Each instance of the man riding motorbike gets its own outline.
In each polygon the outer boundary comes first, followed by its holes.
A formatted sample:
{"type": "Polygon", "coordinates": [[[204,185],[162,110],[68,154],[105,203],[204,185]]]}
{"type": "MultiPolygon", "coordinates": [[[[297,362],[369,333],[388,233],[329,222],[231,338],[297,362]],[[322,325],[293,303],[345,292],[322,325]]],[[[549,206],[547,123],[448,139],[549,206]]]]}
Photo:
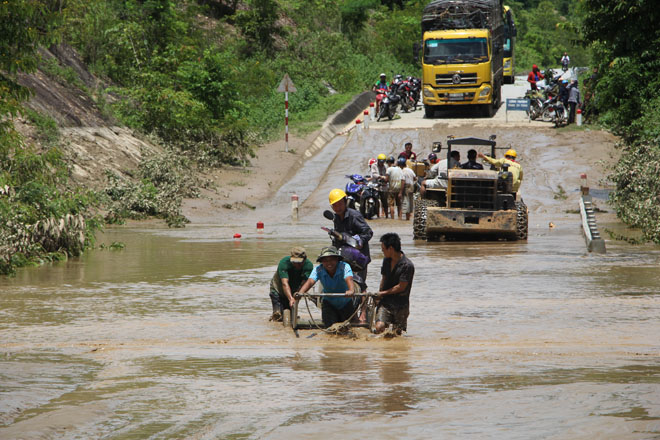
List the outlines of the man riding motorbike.
{"type": "Polygon", "coordinates": [[[376,115],[380,114],[380,103],[383,97],[386,96],[387,92],[389,89],[390,85],[387,81],[385,73],[381,73],[380,76],[379,81],[374,84],[372,90],[377,93],[376,104],[376,115]]]}
{"type": "Polygon", "coordinates": [[[562,69],[564,72],[568,70],[568,67],[570,63],[570,58],[567,54],[565,51],[561,60],[562,69]]]}
{"type": "MultiPolygon", "coordinates": [[[[347,195],[342,189],[333,189],[329,194],[329,202],[334,212],[334,231],[341,233],[345,232],[352,236],[356,235],[359,236],[359,243],[356,248],[361,251],[364,255],[370,258],[369,246],[368,242],[374,234],[359,211],[347,207],[347,195]]],[[[367,271],[366,267],[358,273],[366,288],[367,271]]]]}

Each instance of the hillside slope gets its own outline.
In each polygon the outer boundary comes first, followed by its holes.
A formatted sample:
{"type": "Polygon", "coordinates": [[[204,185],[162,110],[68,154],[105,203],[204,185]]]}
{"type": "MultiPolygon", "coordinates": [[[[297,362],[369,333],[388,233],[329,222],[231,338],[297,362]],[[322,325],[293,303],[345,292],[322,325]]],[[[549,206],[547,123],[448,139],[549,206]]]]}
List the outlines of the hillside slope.
{"type": "MultiPolygon", "coordinates": [[[[42,115],[52,118],[58,126],[60,137],[60,148],[70,166],[71,179],[76,184],[99,189],[106,183],[105,170],[110,170],[121,176],[131,177],[143,157],[162,151],[161,147],[138,135],[131,130],[120,126],[110,118],[104,115],[90,94],[104,83],[100,79],[91,74],[72,48],[61,45],[41,50],[43,61],[39,70],[32,74],[20,74],[20,83],[32,90],[33,94],[26,106],[42,115]],[[55,66],[55,61],[66,68],[56,71],[48,66],[55,66]]],[[[25,135],[29,143],[40,144],[36,126],[25,118],[16,118],[16,127],[25,135]]],[[[104,99],[113,99],[110,95],[104,99]]]]}

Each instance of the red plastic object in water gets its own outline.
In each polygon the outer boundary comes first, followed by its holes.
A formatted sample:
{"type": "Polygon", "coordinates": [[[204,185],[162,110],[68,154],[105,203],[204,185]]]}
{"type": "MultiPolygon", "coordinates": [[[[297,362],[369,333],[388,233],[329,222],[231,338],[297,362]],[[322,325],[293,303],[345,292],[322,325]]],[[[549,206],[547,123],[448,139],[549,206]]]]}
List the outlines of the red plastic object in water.
{"type": "Polygon", "coordinates": [[[264,229],[264,223],[262,222],[257,222],[256,227],[258,229],[264,229]]]}
{"type": "Polygon", "coordinates": [[[242,237],[240,233],[235,233],[233,236],[233,238],[240,238],[242,237]]]}

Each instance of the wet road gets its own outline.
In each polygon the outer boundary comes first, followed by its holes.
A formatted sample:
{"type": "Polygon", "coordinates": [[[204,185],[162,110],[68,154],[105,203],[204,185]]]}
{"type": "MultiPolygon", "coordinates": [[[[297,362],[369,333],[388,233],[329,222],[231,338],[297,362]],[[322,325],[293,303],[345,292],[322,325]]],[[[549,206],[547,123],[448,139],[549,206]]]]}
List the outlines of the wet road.
{"type": "MultiPolygon", "coordinates": [[[[612,438],[657,438],[660,434],[660,248],[607,241],[607,255],[587,255],[576,212],[579,173],[588,171],[595,184],[611,151],[612,139],[603,133],[560,132],[538,127],[499,128],[485,124],[460,125],[440,120],[434,128],[380,129],[338,138],[311,160],[269,203],[242,217],[227,218],[224,225],[195,225],[179,231],[153,227],[108,229],[99,242],[124,241],[124,251],[95,250],[80,259],[21,271],[16,278],[0,279],[0,438],[361,438],[368,434],[388,438],[612,438]],[[402,236],[404,250],[416,266],[408,335],[388,341],[360,331],[355,341],[303,330],[300,337],[267,319],[271,311],[266,289],[276,264],[292,245],[304,245],[314,257],[328,241],[319,227],[328,223],[321,215],[330,189],[345,184],[344,174],[363,172],[368,159],[379,153],[397,153],[409,138],[419,153],[428,153],[432,140],[444,140],[448,134],[486,137],[495,132],[501,145],[515,145],[525,166],[524,197],[530,209],[529,242],[413,243],[410,222],[372,220],[375,238],[390,230],[402,236]],[[291,192],[301,196],[301,220],[295,225],[288,219],[291,192]],[[263,233],[253,228],[258,219],[267,223],[263,233]],[[239,241],[230,238],[237,231],[244,235],[239,241]]],[[[373,245],[375,263],[369,268],[369,285],[378,285],[378,247],[373,245]]],[[[599,214],[600,228],[616,228],[609,215],[599,214]]]]}

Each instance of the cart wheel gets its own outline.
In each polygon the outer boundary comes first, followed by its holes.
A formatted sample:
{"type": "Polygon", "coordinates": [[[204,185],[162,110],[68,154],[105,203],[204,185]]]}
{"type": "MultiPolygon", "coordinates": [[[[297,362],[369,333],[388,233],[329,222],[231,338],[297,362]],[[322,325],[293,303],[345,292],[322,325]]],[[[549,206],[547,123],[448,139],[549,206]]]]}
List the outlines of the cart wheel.
{"type": "Polygon", "coordinates": [[[291,311],[291,320],[290,324],[293,330],[297,330],[298,316],[298,311],[300,300],[301,299],[296,299],[293,309],[291,311]]]}
{"type": "Polygon", "coordinates": [[[369,331],[373,332],[375,328],[376,312],[377,308],[376,303],[373,297],[369,297],[366,307],[367,307],[367,317],[368,327],[369,331]]]}
{"type": "Polygon", "coordinates": [[[283,312],[282,322],[284,327],[288,327],[291,326],[291,310],[289,309],[284,309],[283,312]]]}

